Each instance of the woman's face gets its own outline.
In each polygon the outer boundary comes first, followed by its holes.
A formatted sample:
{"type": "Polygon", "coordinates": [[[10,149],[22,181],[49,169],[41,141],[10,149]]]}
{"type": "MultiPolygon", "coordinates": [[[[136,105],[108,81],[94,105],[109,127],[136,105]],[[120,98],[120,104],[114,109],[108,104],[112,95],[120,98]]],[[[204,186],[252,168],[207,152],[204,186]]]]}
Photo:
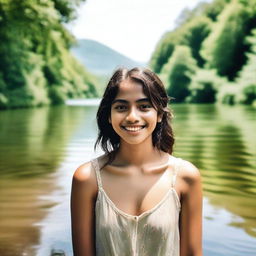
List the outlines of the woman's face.
{"type": "Polygon", "coordinates": [[[111,115],[109,121],[116,133],[120,136],[120,140],[129,144],[139,144],[147,140],[152,144],[152,134],[156,126],[157,122],[161,122],[161,118],[158,115],[156,109],[154,109],[149,100],[147,96],[144,94],[142,85],[140,83],[127,79],[120,83],[117,95],[112,104],[111,109],[111,115]]]}

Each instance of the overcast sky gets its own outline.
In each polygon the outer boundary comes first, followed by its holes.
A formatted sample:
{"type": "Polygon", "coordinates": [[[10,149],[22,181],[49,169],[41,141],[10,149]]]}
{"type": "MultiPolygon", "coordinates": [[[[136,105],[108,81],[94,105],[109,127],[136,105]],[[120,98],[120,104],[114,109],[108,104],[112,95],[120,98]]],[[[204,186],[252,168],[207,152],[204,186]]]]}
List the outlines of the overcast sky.
{"type": "Polygon", "coordinates": [[[145,62],[149,60],[152,53],[158,41],[165,32],[173,29],[176,20],[182,10],[187,7],[192,8],[200,2],[200,0],[88,0],[78,8],[78,19],[68,26],[69,28],[78,39],[84,38],[93,39],[102,43],[137,61],[145,62]]]}

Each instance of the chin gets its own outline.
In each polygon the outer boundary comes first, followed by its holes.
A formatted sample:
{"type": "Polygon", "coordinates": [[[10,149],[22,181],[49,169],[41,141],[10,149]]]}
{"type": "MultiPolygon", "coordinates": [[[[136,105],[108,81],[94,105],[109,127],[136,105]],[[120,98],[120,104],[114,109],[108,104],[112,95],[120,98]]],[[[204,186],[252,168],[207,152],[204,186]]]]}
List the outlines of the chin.
{"type": "Polygon", "coordinates": [[[145,138],[141,138],[127,139],[122,139],[122,140],[125,144],[134,145],[139,145],[144,143],[148,143],[148,139],[150,139],[151,139],[152,142],[152,137],[150,135],[150,138],[149,137],[145,138]]]}

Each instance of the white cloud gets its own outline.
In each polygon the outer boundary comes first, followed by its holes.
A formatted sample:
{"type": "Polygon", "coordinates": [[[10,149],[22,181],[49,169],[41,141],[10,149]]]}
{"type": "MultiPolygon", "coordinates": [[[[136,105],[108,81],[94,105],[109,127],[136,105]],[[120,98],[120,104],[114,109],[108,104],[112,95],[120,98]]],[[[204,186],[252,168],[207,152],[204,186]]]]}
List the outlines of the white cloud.
{"type": "Polygon", "coordinates": [[[157,43],[161,37],[166,31],[171,30],[174,26],[175,19],[179,16],[180,12],[186,7],[193,8],[200,0],[112,0],[87,0],[85,4],[80,7],[78,11],[78,19],[72,24],[68,26],[76,37],[80,39],[85,38],[92,39],[101,42],[135,60],[142,61],[148,61],[157,43]]]}

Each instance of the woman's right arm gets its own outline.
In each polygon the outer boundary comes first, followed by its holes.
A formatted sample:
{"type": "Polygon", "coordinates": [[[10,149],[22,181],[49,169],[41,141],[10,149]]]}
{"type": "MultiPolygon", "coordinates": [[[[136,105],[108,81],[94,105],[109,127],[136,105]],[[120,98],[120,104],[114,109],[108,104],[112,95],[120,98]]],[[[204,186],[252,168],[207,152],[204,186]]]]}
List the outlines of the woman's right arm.
{"type": "Polygon", "coordinates": [[[95,230],[94,222],[95,214],[94,216],[95,198],[95,178],[92,171],[91,163],[86,163],[78,168],[75,172],[73,176],[71,195],[71,214],[72,236],[73,248],[74,256],[94,256],[95,254],[94,236],[95,230]]]}

